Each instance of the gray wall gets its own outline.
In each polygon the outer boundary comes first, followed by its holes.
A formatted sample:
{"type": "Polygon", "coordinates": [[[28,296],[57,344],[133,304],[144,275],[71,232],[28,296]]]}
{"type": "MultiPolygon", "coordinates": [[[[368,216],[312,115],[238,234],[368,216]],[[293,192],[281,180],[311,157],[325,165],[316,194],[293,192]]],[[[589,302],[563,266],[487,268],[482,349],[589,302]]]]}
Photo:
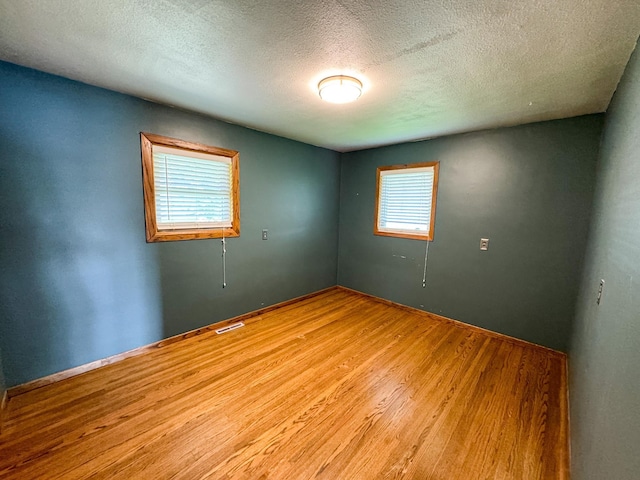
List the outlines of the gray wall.
{"type": "Polygon", "coordinates": [[[640,464],[640,197],[640,52],[636,49],[607,114],[598,172],[597,192],[584,276],[570,351],[570,388],[572,431],[572,478],[577,480],[602,479],[630,480],[639,478],[640,464]],[[601,305],[595,304],[599,280],[606,279],[601,305]]]}
{"type": "Polygon", "coordinates": [[[7,385],[11,386],[153,342],[162,338],[336,284],[339,177],[339,154],[329,151],[5,63],[0,63],[0,345],[7,385]],[[145,244],[139,132],[146,131],[240,151],[241,237],[228,240],[227,289],[222,289],[220,240],[206,240],[145,244]],[[261,241],[261,228],[269,228],[270,240],[261,241]]]}
{"type": "Polygon", "coordinates": [[[350,153],[342,156],[338,284],[560,350],[566,350],[578,288],[592,201],[602,116],[597,115],[442,138],[350,153]],[[421,288],[426,242],[373,235],[376,166],[429,161],[441,161],[434,242],[430,245],[426,289],[421,288]],[[480,237],[490,238],[490,250],[481,253],[479,246],[480,237]]]}

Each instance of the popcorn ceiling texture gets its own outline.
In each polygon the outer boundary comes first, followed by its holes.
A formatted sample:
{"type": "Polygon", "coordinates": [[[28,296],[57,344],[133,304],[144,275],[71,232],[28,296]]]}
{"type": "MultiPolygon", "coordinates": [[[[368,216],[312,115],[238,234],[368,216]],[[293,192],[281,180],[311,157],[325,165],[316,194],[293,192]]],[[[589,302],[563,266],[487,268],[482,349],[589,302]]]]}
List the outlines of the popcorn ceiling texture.
{"type": "Polygon", "coordinates": [[[0,59],[148,99],[192,110],[270,133],[337,150],[346,151],[473,130],[602,112],[606,109],[640,33],[640,3],[636,0],[365,0],[284,0],[280,1],[212,0],[0,0],[0,59]],[[354,104],[336,105],[320,102],[315,85],[326,76],[340,73],[357,75],[365,85],[364,95],[354,104]]]}

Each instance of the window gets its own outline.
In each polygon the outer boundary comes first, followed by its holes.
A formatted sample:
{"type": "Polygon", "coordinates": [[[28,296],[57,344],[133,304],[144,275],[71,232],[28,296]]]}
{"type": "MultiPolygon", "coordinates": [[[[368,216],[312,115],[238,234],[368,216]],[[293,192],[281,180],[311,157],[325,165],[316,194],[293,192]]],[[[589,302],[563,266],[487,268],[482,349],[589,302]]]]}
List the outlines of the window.
{"type": "Polygon", "coordinates": [[[239,152],[146,133],[141,133],[141,139],[146,236],[149,242],[227,237],[237,237],[240,233],[239,204],[239,152]]]}
{"type": "Polygon", "coordinates": [[[374,234],[378,235],[400,237],[414,239],[433,240],[438,179],[439,162],[429,162],[406,165],[385,166],[377,168],[377,184],[374,234]]]}

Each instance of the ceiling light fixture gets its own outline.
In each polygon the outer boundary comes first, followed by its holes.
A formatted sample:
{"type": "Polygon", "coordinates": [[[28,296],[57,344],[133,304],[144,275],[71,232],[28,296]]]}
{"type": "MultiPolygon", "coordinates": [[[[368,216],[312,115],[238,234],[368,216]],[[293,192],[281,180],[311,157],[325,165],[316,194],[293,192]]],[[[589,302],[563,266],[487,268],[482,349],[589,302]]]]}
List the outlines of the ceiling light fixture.
{"type": "Polygon", "coordinates": [[[359,98],[362,92],[362,84],[358,79],[348,76],[338,75],[334,76],[328,77],[319,82],[318,89],[320,98],[325,101],[338,104],[352,102],[359,98]]]}

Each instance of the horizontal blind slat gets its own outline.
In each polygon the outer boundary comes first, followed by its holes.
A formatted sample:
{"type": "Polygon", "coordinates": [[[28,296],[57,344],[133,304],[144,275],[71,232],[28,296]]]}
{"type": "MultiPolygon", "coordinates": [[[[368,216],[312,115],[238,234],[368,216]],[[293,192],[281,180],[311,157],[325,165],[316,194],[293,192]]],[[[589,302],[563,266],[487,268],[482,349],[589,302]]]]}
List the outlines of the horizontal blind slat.
{"type": "Polygon", "coordinates": [[[220,162],[216,159],[206,159],[163,153],[154,153],[154,178],[156,190],[156,212],[158,225],[161,229],[184,228],[207,226],[230,227],[233,214],[231,179],[231,163],[222,157],[220,162]]]}
{"type": "Polygon", "coordinates": [[[405,171],[386,171],[380,176],[379,209],[378,227],[382,229],[425,232],[429,230],[430,226],[432,203],[432,196],[435,178],[433,170],[421,170],[415,172],[405,171]]]}

